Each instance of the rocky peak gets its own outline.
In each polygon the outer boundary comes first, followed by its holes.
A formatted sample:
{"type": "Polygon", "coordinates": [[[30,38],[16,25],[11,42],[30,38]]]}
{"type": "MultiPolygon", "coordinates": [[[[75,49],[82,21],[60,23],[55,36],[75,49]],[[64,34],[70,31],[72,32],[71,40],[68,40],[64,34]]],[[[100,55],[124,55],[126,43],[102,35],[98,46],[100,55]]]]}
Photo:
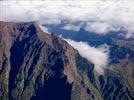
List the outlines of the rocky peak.
{"type": "Polygon", "coordinates": [[[81,57],[77,50],[72,47],[65,41],[60,38],[54,33],[50,34],[43,32],[40,28],[37,23],[33,22],[14,23],[12,22],[0,22],[0,100],[42,100],[46,99],[47,100],[80,100],[133,100],[133,95],[134,91],[133,90],[133,86],[134,80],[132,72],[129,71],[133,68],[133,61],[120,61],[120,63],[114,64],[112,70],[107,69],[105,75],[97,75],[94,71],[94,66],[92,63],[81,57]],[[129,70],[124,69],[129,68],[129,70]]]}
{"type": "MultiPolygon", "coordinates": [[[[83,66],[79,67],[78,66],[78,60],[83,59],[73,47],[72,47],[65,41],[59,38],[56,34],[52,33],[53,34],[48,34],[42,31],[38,25],[38,24],[34,22],[22,23],[4,22],[0,22],[0,39],[1,37],[0,44],[0,64],[1,62],[0,69],[0,97],[1,99],[22,100],[27,98],[27,100],[31,99],[34,100],[38,99],[38,97],[41,97],[41,100],[45,99],[54,100],[52,99],[56,98],[59,100],[69,100],[73,97],[71,97],[71,92],[72,92],[75,98],[88,98],[88,94],[85,90],[89,87],[87,86],[83,87],[81,83],[82,79],[82,76],[80,75],[82,67],[84,68],[82,70],[87,70],[87,69],[83,67],[86,66],[89,67],[87,68],[93,70],[93,65],[91,65],[89,61],[83,60],[83,61],[84,66],[83,66]],[[79,97],[76,96],[75,92],[79,92],[79,97]],[[78,55],[80,57],[76,60],[76,59],[78,55]],[[76,89],[79,88],[79,90],[76,89]]],[[[84,81],[83,84],[85,84],[84,81]]]]}

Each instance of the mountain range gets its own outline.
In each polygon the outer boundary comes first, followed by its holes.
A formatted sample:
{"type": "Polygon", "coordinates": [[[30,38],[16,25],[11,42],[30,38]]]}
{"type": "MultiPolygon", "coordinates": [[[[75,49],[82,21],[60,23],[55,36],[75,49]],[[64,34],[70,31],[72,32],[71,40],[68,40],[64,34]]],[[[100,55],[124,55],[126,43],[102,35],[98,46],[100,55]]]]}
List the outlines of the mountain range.
{"type": "Polygon", "coordinates": [[[81,56],[77,50],[75,49],[64,40],[57,35],[62,34],[55,31],[50,34],[43,32],[39,26],[36,22],[22,22],[18,23],[12,22],[5,22],[1,21],[0,24],[0,100],[134,100],[134,39],[126,39],[121,36],[117,36],[114,34],[102,36],[93,34],[94,33],[88,34],[84,30],[80,29],[81,30],[74,35],[76,36],[65,34],[63,30],[62,33],[63,37],[73,39],[77,41],[87,41],[93,46],[99,46],[100,44],[107,43],[110,47],[110,57],[111,61],[105,70],[104,74],[97,73],[94,69],[94,64],[81,56]]]}

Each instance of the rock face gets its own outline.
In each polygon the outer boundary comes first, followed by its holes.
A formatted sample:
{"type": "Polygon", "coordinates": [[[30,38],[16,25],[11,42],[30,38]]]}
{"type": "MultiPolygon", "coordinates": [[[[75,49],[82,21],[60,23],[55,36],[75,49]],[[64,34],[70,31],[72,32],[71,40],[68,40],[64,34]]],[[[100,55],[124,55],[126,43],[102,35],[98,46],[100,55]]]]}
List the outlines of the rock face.
{"type": "Polygon", "coordinates": [[[90,32],[84,30],[84,26],[78,31],[69,30],[65,30],[61,27],[66,25],[62,25],[54,26],[46,26],[49,27],[49,31],[57,33],[58,35],[62,35],[62,37],[71,39],[77,41],[81,41],[85,42],[94,47],[99,47],[100,45],[107,44],[109,47],[109,64],[104,72],[105,72],[104,75],[94,76],[97,78],[94,80],[98,81],[95,83],[99,83],[98,88],[104,100],[133,100],[134,98],[134,57],[134,36],[131,37],[127,39],[125,36],[126,35],[126,31],[120,30],[121,31],[109,32],[104,35],[97,34],[90,32]]]}
{"type": "Polygon", "coordinates": [[[43,32],[35,22],[21,23],[4,22],[0,22],[0,100],[120,100],[133,100],[134,91],[134,82],[133,65],[134,65],[133,61],[127,60],[120,62],[120,65],[116,64],[113,66],[118,66],[111,70],[106,70],[105,75],[98,75],[94,70],[94,65],[79,55],[78,51],[73,48],[63,40],[54,34],[48,34],[43,32]]]}
{"type": "Polygon", "coordinates": [[[93,65],[80,56],[77,51],[64,41],[60,39],[60,38],[53,34],[49,34],[45,33],[39,28],[37,24],[33,22],[25,23],[18,23],[0,22],[1,27],[0,28],[0,99],[3,100],[39,100],[45,100],[43,99],[50,100],[68,100],[75,99],[73,100],[80,99],[78,100],[86,99],[90,97],[92,98],[96,97],[97,98],[102,98],[96,96],[92,93],[88,93],[90,91],[88,86],[86,86],[83,80],[81,74],[80,76],[81,71],[86,70],[85,75],[85,77],[88,72],[90,72],[91,79],[88,79],[88,80],[90,84],[90,80],[94,81],[93,78],[94,74],[93,73],[93,65]],[[79,60],[83,61],[80,64],[79,60]],[[87,91],[88,88],[88,92],[87,91]]]}

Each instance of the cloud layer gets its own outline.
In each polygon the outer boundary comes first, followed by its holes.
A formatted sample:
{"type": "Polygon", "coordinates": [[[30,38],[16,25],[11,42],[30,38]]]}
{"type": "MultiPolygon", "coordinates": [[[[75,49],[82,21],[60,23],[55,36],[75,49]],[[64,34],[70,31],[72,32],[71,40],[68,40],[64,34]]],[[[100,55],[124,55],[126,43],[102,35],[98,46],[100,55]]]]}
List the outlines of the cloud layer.
{"type": "Polygon", "coordinates": [[[92,47],[85,42],[77,42],[73,40],[67,39],[65,39],[70,45],[76,49],[77,49],[81,56],[85,58],[89,61],[93,63],[95,66],[95,72],[96,70],[99,74],[103,74],[104,70],[104,68],[106,68],[108,64],[108,57],[109,49],[108,45],[105,44],[98,47],[99,48],[92,47]]]}
{"type": "Polygon", "coordinates": [[[70,1],[72,0],[67,1],[63,0],[53,1],[47,0],[49,1],[31,1],[33,0],[27,1],[19,1],[21,0],[16,1],[12,1],[8,0],[10,1],[0,1],[1,5],[0,14],[1,12],[0,20],[7,21],[37,21],[41,23],[56,25],[61,23],[61,21],[66,20],[70,21],[69,22],[64,28],[68,30],[73,30],[71,29],[78,31],[79,29],[82,25],[80,24],[76,26],[73,23],[78,21],[83,22],[85,22],[86,28],[85,26],[85,30],[99,34],[104,34],[110,31],[117,31],[121,29],[125,30],[127,34],[128,33],[134,33],[134,1],[132,0],[91,0],[87,1],[82,0],[74,1],[76,0],[70,1]]]}

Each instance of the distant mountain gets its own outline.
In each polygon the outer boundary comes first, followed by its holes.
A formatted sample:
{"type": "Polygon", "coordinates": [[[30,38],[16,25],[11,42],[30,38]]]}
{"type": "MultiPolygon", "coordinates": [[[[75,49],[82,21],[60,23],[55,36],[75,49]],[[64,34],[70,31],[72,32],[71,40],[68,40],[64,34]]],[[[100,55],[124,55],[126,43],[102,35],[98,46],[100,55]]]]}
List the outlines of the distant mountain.
{"type": "Polygon", "coordinates": [[[109,45],[110,49],[110,53],[111,63],[115,63],[119,62],[120,59],[124,59],[128,53],[131,57],[132,58],[134,58],[134,49],[133,51],[134,47],[133,45],[134,41],[134,37],[133,36],[127,39],[125,35],[125,31],[121,31],[121,30],[116,32],[112,31],[105,34],[97,34],[92,32],[88,32],[86,31],[82,28],[81,27],[79,31],[67,30],[60,28],[63,27],[64,24],[60,26],[46,26],[49,27],[49,32],[54,32],[58,34],[58,35],[62,35],[62,37],[71,39],[77,41],[81,41],[89,43],[91,46],[98,47],[100,45],[105,44],[109,45]],[[118,41],[118,40],[126,44],[122,45],[124,46],[120,46],[120,44],[116,42],[118,41]],[[132,48],[127,48],[130,47],[132,48]]]}
{"type": "MultiPolygon", "coordinates": [[[[119,51],[117,48],[125,48],[125,50],[128,50],[126,54],[122,59],[115,63],[111,62],[112,69],[106,69],[104,75],[101,75],[94,70],[94,64],[81,57],[77,50],[72,47],[65,41],[60,38],[54,33],[50,34],[43,32],[40,28],[37,23],[33,22],[22,23],[4,22],[0,22],[0,100],[134,100],[134,69],[133,42],[131,45],[128,41],[113,39],[111,43],[115,44],[117,47],[116,50],[119,51]]],[[[123,49],[120,50],[124,53],[123,49]]],[[[116,55],[118,52],[113,54],[116,55]]]]}

